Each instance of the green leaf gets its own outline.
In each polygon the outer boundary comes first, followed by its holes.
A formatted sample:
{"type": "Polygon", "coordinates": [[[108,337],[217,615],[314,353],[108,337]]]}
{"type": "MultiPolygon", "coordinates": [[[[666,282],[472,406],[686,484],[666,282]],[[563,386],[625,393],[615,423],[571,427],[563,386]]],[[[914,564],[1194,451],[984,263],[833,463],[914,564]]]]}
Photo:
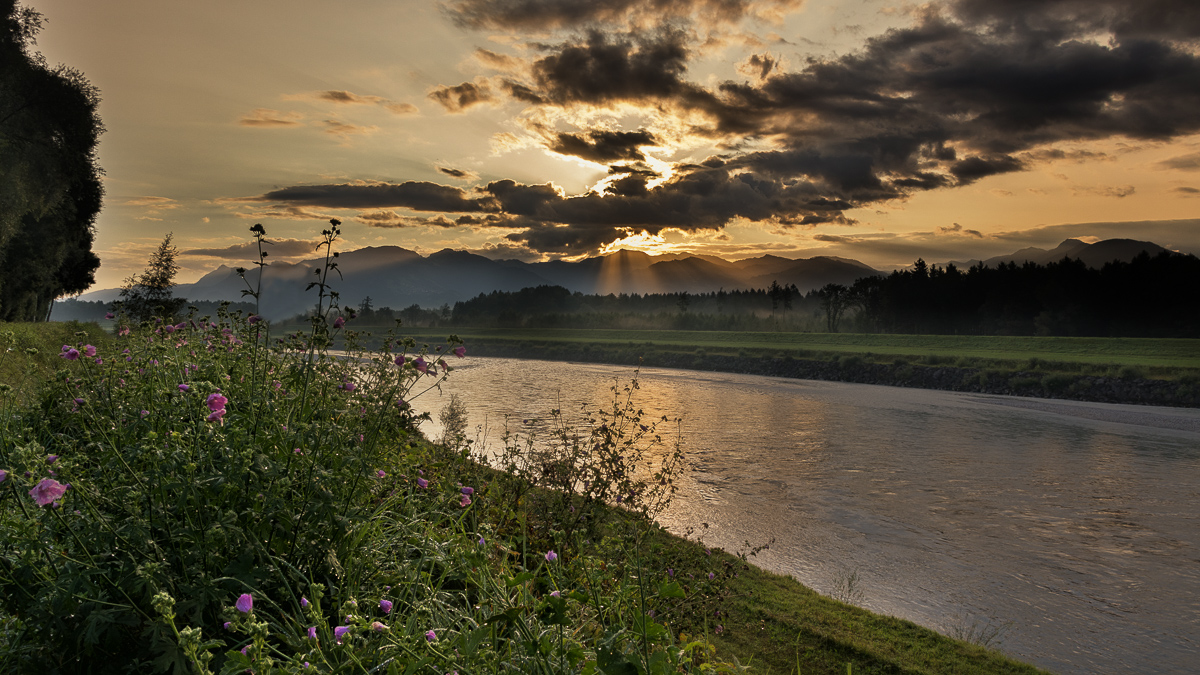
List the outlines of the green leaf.
{"type": "Polygon", "coordinates": [[[661,598],[685,598],[686,594],[678,582],[670,582],[661,585],[658,590],[658,596],[661,598]]]}

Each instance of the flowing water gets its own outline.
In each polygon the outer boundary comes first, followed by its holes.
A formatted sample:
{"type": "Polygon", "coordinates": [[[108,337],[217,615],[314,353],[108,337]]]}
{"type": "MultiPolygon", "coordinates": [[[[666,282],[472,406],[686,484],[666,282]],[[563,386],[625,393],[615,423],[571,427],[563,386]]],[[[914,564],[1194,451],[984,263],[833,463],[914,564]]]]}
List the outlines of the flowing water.
{"type": "MultiPolygon", "coordinates": [[[[649,412],[684,417],[683,445],[692,464],[670,511],[659,520],[676,532],[705,522],[704,541],[731,551],[775,540],[754,562],[831,595],[859,591],[857,604],[881,613],[903,617],[951,635],[982,634],[1008,654],[1061,673],[1196,672],[1200,643],[1200,411],[1054,401],[667,369],[644,369],[636,401],[649,412]]],[[[497,449],[505,420],[545,419],[552,407],[569,415],[583,404],[602,405],[612,400],[610,386],[630,381],[631,367],[480,358],[462,362],[443,388],[414,400],[415,407],[435,414],[425,433],[438,437],[437,413],[456,392],[468,407],[471,429],[486,424],[489,447],[497,449]]]]}

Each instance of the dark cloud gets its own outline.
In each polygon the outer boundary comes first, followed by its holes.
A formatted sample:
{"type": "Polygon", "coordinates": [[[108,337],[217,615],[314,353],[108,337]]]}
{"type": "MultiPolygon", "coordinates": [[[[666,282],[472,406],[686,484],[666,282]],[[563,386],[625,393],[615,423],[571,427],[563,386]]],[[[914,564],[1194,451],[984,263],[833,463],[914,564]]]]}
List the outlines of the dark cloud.
{"type": "Polygon", "coordinates": [[[1158,167],[1166,169],[1172,169],[1188,171],[1196,171],[1200,170],[1200,152],[1175,157],[1159,162],[1158,167]]]}
{"type": "Polygon", "coordinates": [[[436,88],[428,94],[429,98],[440,104],[449,112],[461,112],[473,106],[495,100],[487,85],[469,82],[465,82],[455,86],[448,86],[436,88]]]}
{"type": "Polygon", "coordinates": [[[401,184],[380,183],[376,184],[346,184],[295,186],[272,191],[247,200],[332,208],[359,209],[401,207],[419,211],[448,212],[484,212],[497,210],[495,200],[488,198],[473,198],[461,189],[427,182],[409,181],[401,184]]]}
{"type": "Polygon", "coordinates": [[[984,235],[979,230],[965,229],[960,223],[954,223],[949,227],[938,227],[937,229],[940,234],[944,234],[953,235],[960,234],[982,239],[984,235]]]}
{"type": "Polygon", "coordinates": [[[670,20],[688,18],[710,25],[733,23],[748,17],[766,16],[784,9],[799,7],[804,0],[451,0],[446,11],[461,26],[476,29],[526,30],[538,31],[606,24],[624,26],[651,25],[670,20]]]}
{"type": "Polygon", "coordinates": [[[1173,192],[1181,193],[1187,195],[1195,195],[1200,194],[1200,188],[1198,188],[1187,186],[1173,188],[1173,192]]]}
{"type": "Polygon", "coordinates": [[[451,177],[464,180],[477,180],[478,176],[473,172],[452,168],[438,166],[440,167],[436,167],[439,172],[451,177]]]}
{"type": "Polygon", "coordinates": [[[328,90],[317,93],[317,97],[322,100],[345,104],[376,104],[387,101],[381,97],[375,96],[358,95],[348,91],[340,90],[328,90]]]}
{"type": "Polygon", "coordinates": [[[621,161],[644,161],[645,157],[638,148],[643,146],[656,145],[659,141],[648,131],[625,132],[604,130],[594,130],[583,134],[558,133],[549,145],[549,149],[557,153],[576,156],[591,161],[604,164],[621,161]]]}
{"type": "Polygon", "coordinates": [[[351,135],[359,135],[372,133],[379,128],[375,126],[364,126],[347,123],[332,119],[326,119],[321,122],[324,132],[333,135],[344,137],[351,135]]]}
{"type": "Polygon", "coordinates": [[[759,79],[764,79],[779,65],[777,60],[769,54],[752,54],[746,61],[739,65],[738,70],[744,74],[759,79]]]}

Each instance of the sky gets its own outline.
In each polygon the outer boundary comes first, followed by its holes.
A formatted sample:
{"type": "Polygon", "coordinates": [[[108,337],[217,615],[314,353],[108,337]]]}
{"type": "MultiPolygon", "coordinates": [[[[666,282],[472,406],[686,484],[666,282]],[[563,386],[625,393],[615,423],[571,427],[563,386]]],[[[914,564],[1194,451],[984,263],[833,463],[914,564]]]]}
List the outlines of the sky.
{"type": "Polygon", "coordinates": [[[395,244],[427,255],[444,247],[527,261],[578,258],[620,249],[711,254],[733,260],[771,253],[789,258],[840,255],[886,270],[914,262],[984,258],[1031,246],[1051,248],[1065,239],[1137,238],[1200,254],[1200,10],[1192,0],[948,0],[914,4],[900,0],[324,0],[106,0],[27,0],[47,20],[35,46],[48,60],[81,70],[100,91],[105,205],[97,220],[97,289],[114,287],[139,270],[168,232],[180,251],[180,282],[193,281],[221,264],[246,266],[251,260],[249,227],[262,222],[272,242],[269,261],[309,259],[330,217],[342,220],[342,250],[395,244]]]}

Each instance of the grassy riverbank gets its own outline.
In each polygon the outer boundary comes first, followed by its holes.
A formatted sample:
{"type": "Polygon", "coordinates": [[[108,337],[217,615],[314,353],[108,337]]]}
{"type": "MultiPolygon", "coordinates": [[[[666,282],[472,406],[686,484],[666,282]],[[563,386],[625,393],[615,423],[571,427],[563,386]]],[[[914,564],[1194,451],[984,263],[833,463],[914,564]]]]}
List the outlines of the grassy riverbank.
{"type": "MultiPolygon", "coordinates": [[[[1105,402],[1200,407],[1200,340],[1172,339],[949,336],[598,330],[524,330],[456,328],[478,355],[657,366],[984,393],[1105,402]]],[[[412,331],[418,338],[435,333],[426,328],[412,331]]]]}
{"type": "Polygon", "coordinates": [[[0,399],[0,525],[5,537],[0,570],[0,670],[7,672],[117,672],[157,668],[314,672],[371,672],[375,668],[424,673],[562,672],[617,673],[732,672],[748,664],[754,673],[1034,673],[1040,671],[987,649],[823,597],[792,580],[756,569],[752,560],[665,533],[649,520],[669,495],[677,471],[668,434],[640,416],[626,389],[598,404],[582,438],[561,433],[508,446],[501,471],[479,464],[459,436],[443,447],[421,438],[404,400],[458,363],[453,342],[431,351],[396,340],[355,369],[323,351],[338,330],[277,342],[241,318],[221,317],[214,326],[201,321],[113,339],[94,325],[5,325],[21,341],[0,366],[17,388],[0,399]],[[235,603],[242,594],[254,602],[247,612],[235,603]],[[29,492],[48,485],[45,504],[29,492]]]}

